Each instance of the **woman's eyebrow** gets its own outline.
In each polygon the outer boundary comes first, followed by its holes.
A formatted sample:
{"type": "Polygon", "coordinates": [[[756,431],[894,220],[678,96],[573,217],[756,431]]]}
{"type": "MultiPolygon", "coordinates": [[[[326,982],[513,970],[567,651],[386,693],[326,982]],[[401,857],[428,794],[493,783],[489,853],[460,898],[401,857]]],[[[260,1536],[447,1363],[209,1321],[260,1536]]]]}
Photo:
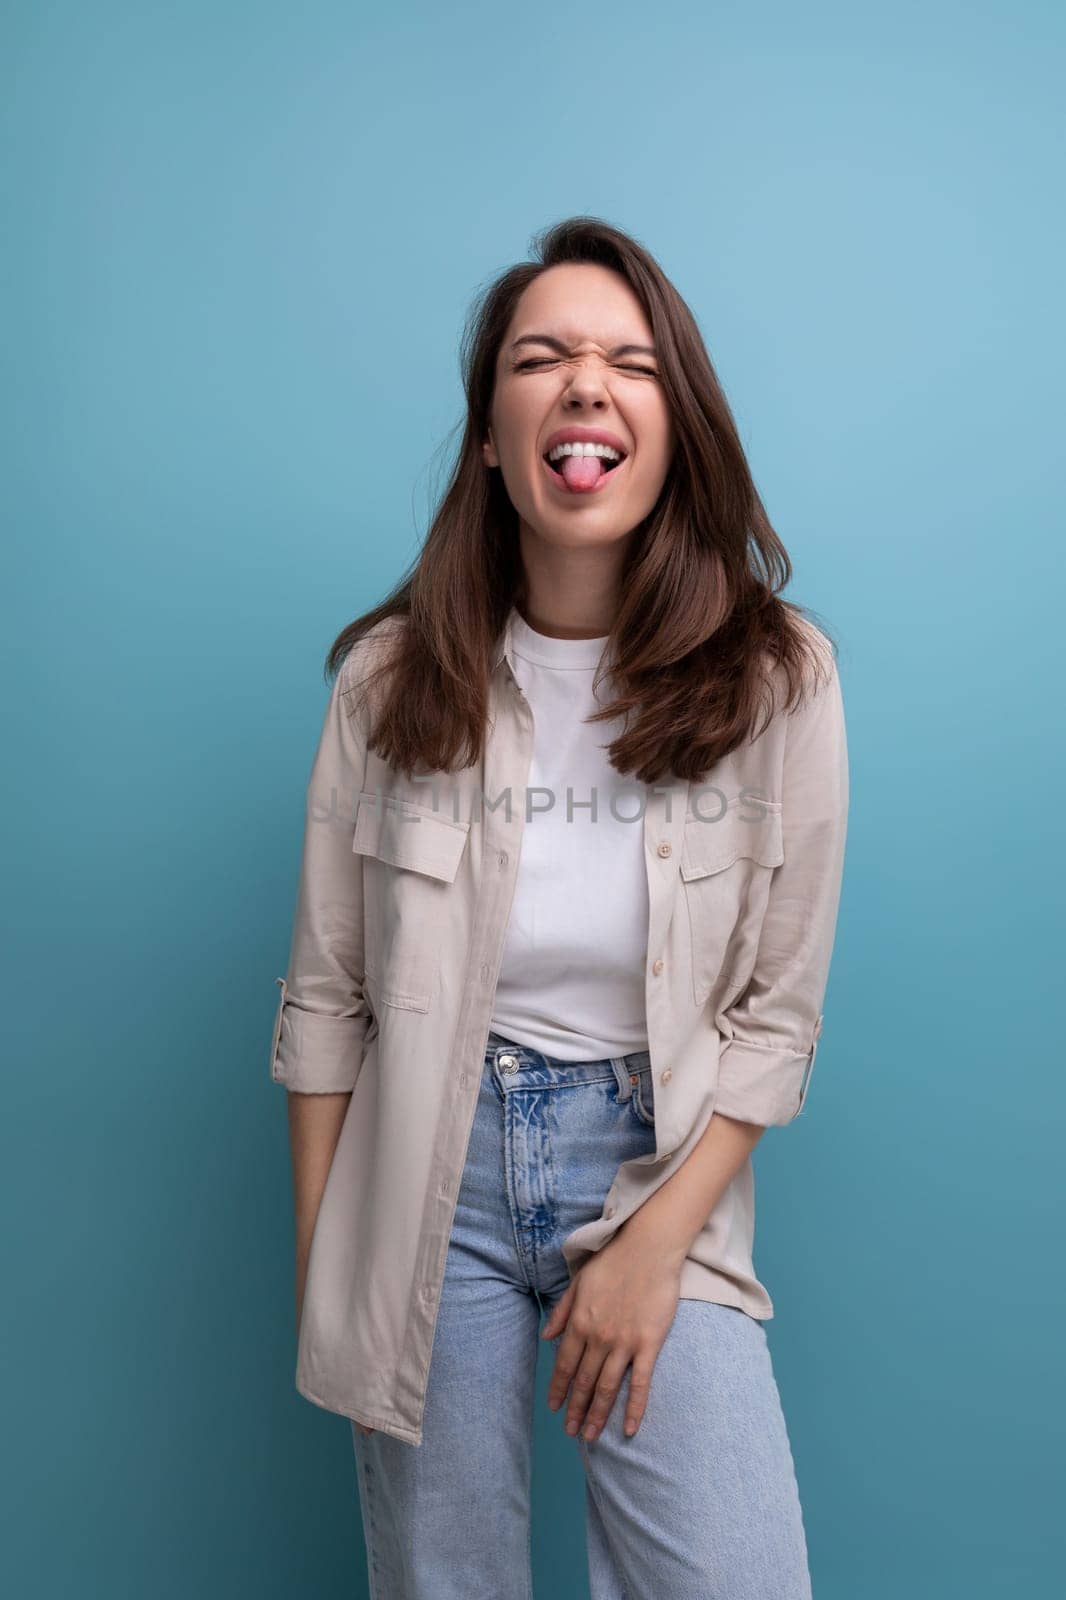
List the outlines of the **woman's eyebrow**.
{"type": "MultiPolygon", "coordinates": [[[[531,344],[543,344],[564,355],[569,353],[565,345],[560,341],[551,336],[543,334],[529,334],[521,337],[513,342],[510,348],[513,351],[524,345],[531,344]]],[[[653,346],[629,343],[618,346],[608,352],[609,358],[615,358],[625,354],[645,354],[657,359],[657,352],[653,346]]]]}

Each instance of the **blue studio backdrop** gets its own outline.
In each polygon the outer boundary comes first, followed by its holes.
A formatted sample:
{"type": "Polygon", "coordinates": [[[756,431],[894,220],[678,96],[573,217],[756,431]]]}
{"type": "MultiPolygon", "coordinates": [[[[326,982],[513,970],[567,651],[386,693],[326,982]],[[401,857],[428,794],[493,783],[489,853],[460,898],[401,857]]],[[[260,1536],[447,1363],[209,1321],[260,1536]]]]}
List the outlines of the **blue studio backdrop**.
{"type": "MultiPolygon", "coordinates": [[[[759,1145],[757,1266],[776,1303],[768,1334],[791,1435],[818,1600],[1061,1593],[1062,1280],[1056,1223],[1064,1107],[1059,1033],[1062,521],[1059,483],[1063,252],[1059,173],[1064,16],[1049,4],[618,4],[592,19],[561,6],[131,3],[40,0],[5,7],[2,30],[5,611],[4,967],[7,984],[4,1532],[0,1586],[20,1597],[360,1596],[366,1581],[349,1426],[295,1394],[290,1176],[284,1094],[268,1080],[268,1044],[295,900],[305,787],[327,693],[322,660],[339,628],[382,596],[415,555],[462,416],[457,341],[472,294],[554,219],[589,211],[632,231],[652,249],[694,309],[738,420],[759,489],[795,566],[788,595],[812,607],[839,640],[853,779],[848,859],[824,1034],[804,1116],[759,1145]]],[[[548,1349],[538,1376],[534,1556],[538,1592],[567,1600],[587,1592],[579,1453],[545,1405],[548,1349]]]]}

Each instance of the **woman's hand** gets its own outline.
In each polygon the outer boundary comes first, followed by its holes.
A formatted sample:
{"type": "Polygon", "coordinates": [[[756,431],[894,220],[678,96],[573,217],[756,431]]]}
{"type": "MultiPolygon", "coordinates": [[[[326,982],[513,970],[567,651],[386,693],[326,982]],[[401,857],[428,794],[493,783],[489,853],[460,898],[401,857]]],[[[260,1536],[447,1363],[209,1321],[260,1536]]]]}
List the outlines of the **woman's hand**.
{"type": "Polygon", "coordinates": [[[548,1391],[548,1407],[555,1411],[571,1391],[566,1420],[567,1432],[575,1436],[583,1426],[586,1439],[597,1437],[619,1393],[627,1368],[632,1364],[624,1423],[625,1434],[635,1434],[646,1409],[652,1374],[658,1354],[674,1320],[679,1299],[683,1254],[661,1252],[646,1234],[626,1234],[625,1227],[583,1264],[550,1314],[541,1337],[554,1338],[565,1325],[548,1391]]]}

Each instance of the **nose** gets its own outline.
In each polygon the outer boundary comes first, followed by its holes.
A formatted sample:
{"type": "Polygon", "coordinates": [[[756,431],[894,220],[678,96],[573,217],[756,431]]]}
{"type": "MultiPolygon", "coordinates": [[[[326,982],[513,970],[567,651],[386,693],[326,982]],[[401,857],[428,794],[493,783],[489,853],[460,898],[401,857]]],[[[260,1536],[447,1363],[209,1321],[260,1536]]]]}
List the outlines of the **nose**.
{"type": "Polygon", "coordinates": [[[601,364],[594,358],[590,357],[574,367],[570,381],[567,386],[563,402],[571,409],[578,408],[587,405],[595,405],[602,406],[607,403],[609,397],[601,364]]]}
{"type": "Polygon", "coordinates": [[[567,387],[567,394],[563,395],[563,405],[569,411],[584,411],[588,405],[597,410],[602,410],[611,402],[604,382],[593,373],[586,377],[577,375],[567,387]]]}

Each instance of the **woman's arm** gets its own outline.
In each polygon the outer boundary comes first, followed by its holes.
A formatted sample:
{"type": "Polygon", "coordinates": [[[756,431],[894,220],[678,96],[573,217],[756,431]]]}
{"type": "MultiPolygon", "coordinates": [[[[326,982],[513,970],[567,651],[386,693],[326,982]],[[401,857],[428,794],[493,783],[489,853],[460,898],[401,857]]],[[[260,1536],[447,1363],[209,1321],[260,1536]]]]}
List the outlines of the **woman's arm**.
{"type": "Polygon", "coordinates": [[[281,989],[270,1053],[271,1078],[289,1090],[287,1098],[295,1212],[297,1331],[300,1321],[312,1235],[351,1095],[361,1070],[370,1015],[363,991],[364,948],[362,858],[352,850],[355,803],[365,777],[366,751],[365,727],[352,702],[352,674],[346,660],[330,694],[307,790],[301,870],[286,979],[278,979],[281,989]]]}
{"type": "Polygon", "coordinates": [[[281,988],[271,1048],[271,1078],[291,1091],[314,1095],[350,1093],[354,1089],[362,1063],[371,1014],[364,995],[364,918],[362,860],[352,849],[357,799],[366,777],[366,728],[353,703],[350,657],[342,666],[331,691],[307,789],[301,866],[286,979],[276,979],[281,988]]]}
{"type": "Polygon", "coordinates": [[[761,1126],[786,1125],[800,1114],[805,1102],[822,1027],[822,1007],[830,969],[842,883],[849,802],[849,775],[844,711],[837,667],[825,644],[825,677],[813,693],[787,716],[782,786],[783,863],[774,870],[753,973],[743,994],[715,1017],[722,1039],[715,1099],[716,1113],[761,1126]]]}
{"type": "Polygon", "coordinates": [[[677,1310],[682,1266],[691,1245],[767,1126],[791,1123],[803,1108],[817,1047],[841,889],[849,794],[847,750],[841,690],[832,657],[824,683],[789,715],[785,745],[782,804],[785,862],[775,869],[752,978],[737,1002],[716,1016],[722,1039],[714,1110],[701,1138],[680,1167],[579,1270],[551,1313],[543,1337],[554,1338],[565,1328],[547,1398],[553,1409],[569,1395],[567,1429],[595,1437],[612,1408],[627,1368],[632,1365],[624,1428],[635,1432],[644,1413],[656,1358],[677,1310]]]}
{"type": "Polygon", "coordinates": [[[706,1224],[707,1219],[767,1129],[715,1112],[694,1149],[674,1174],[622,1225],[615,1237],[625,1236],[629,1246],[648,1249],[652,1258],[680,1270],[691,1246],[706,1224]]]}
{"type": "Polygon", "coordinates": [[[350,1099],[350,1093],[311,1094],[291,1091],[287,1097],[295,1215],[296,1325],[299,1329],[311,1241],[323,1192],[350,1099]]]}

